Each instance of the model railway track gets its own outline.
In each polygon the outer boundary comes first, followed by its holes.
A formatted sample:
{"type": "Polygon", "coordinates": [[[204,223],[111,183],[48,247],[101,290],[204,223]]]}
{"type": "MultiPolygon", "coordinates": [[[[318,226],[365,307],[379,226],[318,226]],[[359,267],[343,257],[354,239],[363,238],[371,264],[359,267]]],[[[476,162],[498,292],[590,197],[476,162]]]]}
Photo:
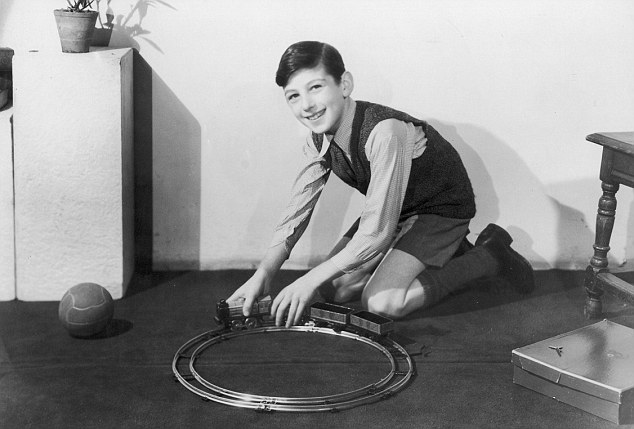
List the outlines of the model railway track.
{"type": "Polygon", "coordinates": [[[414,375],[415,371],[412,359],[403,347],[387,335],[377,336],[365,336],[355,332],[316,326],[295,326],[289,327],[263,326],[250,329],[233,331],[226,327],[208,331],[193,338],[180,347],[174,356],[172,366],[175,378],[187,389],[206,400],[232,406],[264,412],[282,411],[293,412],[335,412],[386,399],[403,389],[414,375]],[[243,393],[225,388],[201,376],[196,368],[196,362],[203,353],[213,352],[213,345],[238,337],[266,334],[270,332],[297,332],[310,334],[333,335],[365,343],[379,350],[389,362],[390,368],[389,372],[376,382],[348,392],[322,396],[302,397],[269,396],[243,393]]]}

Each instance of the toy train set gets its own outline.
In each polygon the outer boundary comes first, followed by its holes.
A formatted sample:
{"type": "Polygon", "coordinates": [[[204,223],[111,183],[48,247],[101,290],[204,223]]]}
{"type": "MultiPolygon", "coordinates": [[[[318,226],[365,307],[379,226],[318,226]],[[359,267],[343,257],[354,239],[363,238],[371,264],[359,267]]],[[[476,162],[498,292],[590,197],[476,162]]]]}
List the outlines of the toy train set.
{"type": "Polygon", "coordinates": [[[394,338],[392,320],[371,312],[323,302],[315,303],[304,312],[300,325],[288,327],[276,326],[270,312],[272,301],[268,295],[255,302],[248,318],[243,315],[244,300],[232,301],[221,300],[217,303],[215,319],[218,326],[191,339],[178,349],[172,361],[172,369],[176,381],[204,400],[241,408],[246,408],[261,412],[285,411],[294,412],[335,412],[387,399],[406,387],[415,373],[414,363],[406,349],[394,338]],[[313,338],[317,335],[332,336],[354,340],[372,347],[382,354],[388,360],[389,370],[381,376],[378,381],[348,391],[319,396],[295,397],[263,395],[242,392],[223,387],[203,376],[197,368],[201,355],[209,353],[212,346],[234,338],[249,337],[254,335],[290,332],[294,335],[305,333],[313,338]]]}
{"type": "MultiPolygon", "coordinates": [[[[348,330],[362,335],[377,336],[384,336],[393,331],[393,320],[368,311],[355,309],[330,303],[315,302],[302,317],[302,322],[307,325],[331,328],[337,330],[348,330]]],[[[270,312],[272,301],[270,295],[254,302],[251,309],[250,316],[246,317],[243,314],[243,308],[244,300],[229,301],[223,300],[219,301],[216,306],[216,322],[232,330],[251,329],[262,326],[270,321],[270,312]]]]}

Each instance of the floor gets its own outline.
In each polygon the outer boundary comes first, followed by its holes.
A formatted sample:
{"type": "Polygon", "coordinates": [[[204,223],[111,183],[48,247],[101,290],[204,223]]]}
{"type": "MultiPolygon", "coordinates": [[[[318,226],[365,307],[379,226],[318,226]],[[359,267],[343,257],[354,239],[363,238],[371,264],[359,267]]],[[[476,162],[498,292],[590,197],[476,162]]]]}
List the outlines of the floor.
{"type": "MultiPolygon", "coordinates": [[[[251,271],[165,272],[136,276],[126,297],[115,302],[115,317],[105,333],[89,340],[69,337],[57,319],[57,302],[0,302],[0,427],[4,429],[21,428],[188,428],[192,427],[421,428],[612,428],[618,425],[512,383],[511,350],[590,324],[583,316],[583,272],[553,270],[536,272],[537,288],[531,295],[521,296],[506,285],[486,281],[448,298],[429,311],[422,311],[395,323],[395,333],[408,344],[418,374],[401,392],[384,400],[335,413],[262,413],[203,400],[174,380],[171,365],[175,352],[190,338],[214,328],[215,303],[249,278],[251,271]]],[[[213,351],[214,361],[203,365],[208,375],[229,388],[279,396],[307,396],[324,389],[343,389],[376,376],[382,364],[368,354],[368,362],[351,346],[333,347],[318,338],[305,341],[269,341],[261,339],[238,342],[213,351]]],[[[634,308],[608,299],[605,318],[634,328],[634,308]]],[[[280,288],[302,274],[286,270],[277,277],[275,287],[280,288]]]]}

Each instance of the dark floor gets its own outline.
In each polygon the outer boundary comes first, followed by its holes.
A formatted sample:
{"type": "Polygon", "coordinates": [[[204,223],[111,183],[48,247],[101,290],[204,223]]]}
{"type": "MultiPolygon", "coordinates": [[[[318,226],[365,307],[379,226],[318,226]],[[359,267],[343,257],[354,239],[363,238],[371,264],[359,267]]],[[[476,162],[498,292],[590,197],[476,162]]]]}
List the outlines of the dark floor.
{"type": "MultiPolygon", "coordinates": [[[[114,319],[105,335],[92,339],[75,339],[66,334],[57,319],[57,303],[0,302],[0,428],[230,428],[234,427],[377,428],[428,428],[482,427],[505,428],[610,428],[619,426],[512,383],[511,350],[594,322],[585,320],[582,311],[584,296],[581,272],[537,271],[537,290],[527,297],[499,285],[483,284],[449,298],[431,310],[418,313],[395,324],[396,334],[417,342],[419,352],[413,356],[418,374],[407,388],[389,399],[337,413],[259,413],[212,402],[205,402],[172,379],[171,361],[177,349],[193,336],[213,328],[214,303],[250,277],[248,271],[161,273],[136,277],[127,297],[116,302],[114,319]]],[[[329,363],[327,347],[312,346],[309,362],[300,360],[302,343],[280,345],[278,363],[259,359],[247,340],[242,347],[226,349],[224,360],[226,381],[247,390],[251,384],[256,392],[289,387],[296,394],[307,378],[333,381],[332,371],[354,372],[349,365],[359,365],[358,356],[348,362],[329,363]]],[[[634,308],[608,300],[606,318],[634,328],[634,308]]],[[[289,271],[279,274],[276,287],[290,282],[302,273],[289,271]]],[[[311,384],[305,391],[317,388],[311,384]]],[[[262,394],[279,395],[274,391],[262,394]]]]}

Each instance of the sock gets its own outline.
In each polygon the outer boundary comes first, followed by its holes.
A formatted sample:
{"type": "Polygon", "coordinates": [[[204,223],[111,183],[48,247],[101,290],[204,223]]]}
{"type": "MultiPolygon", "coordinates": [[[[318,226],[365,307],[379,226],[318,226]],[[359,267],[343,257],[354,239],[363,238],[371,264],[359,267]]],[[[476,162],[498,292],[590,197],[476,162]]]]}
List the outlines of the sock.
{"type": "Polygon", "coordinates": [[[444,266],[440,268],[432,267],[428,267],[417,277],[423,287],[426,298],[426,306],[435,304],[446,296],[459,290],[467,286],[472,282],[478,279],[497,274],[499,267],[497,260],[483,247],[474,247],[460,256],[454,257],[444,266]]]}
{"type": "Polygon", "coordinates": [[[461,241],[461,242],[453,257],[454,258],[461,256],[470,250],[473,249],[474,245],[470,243],[466,237],[461,241]]]}

